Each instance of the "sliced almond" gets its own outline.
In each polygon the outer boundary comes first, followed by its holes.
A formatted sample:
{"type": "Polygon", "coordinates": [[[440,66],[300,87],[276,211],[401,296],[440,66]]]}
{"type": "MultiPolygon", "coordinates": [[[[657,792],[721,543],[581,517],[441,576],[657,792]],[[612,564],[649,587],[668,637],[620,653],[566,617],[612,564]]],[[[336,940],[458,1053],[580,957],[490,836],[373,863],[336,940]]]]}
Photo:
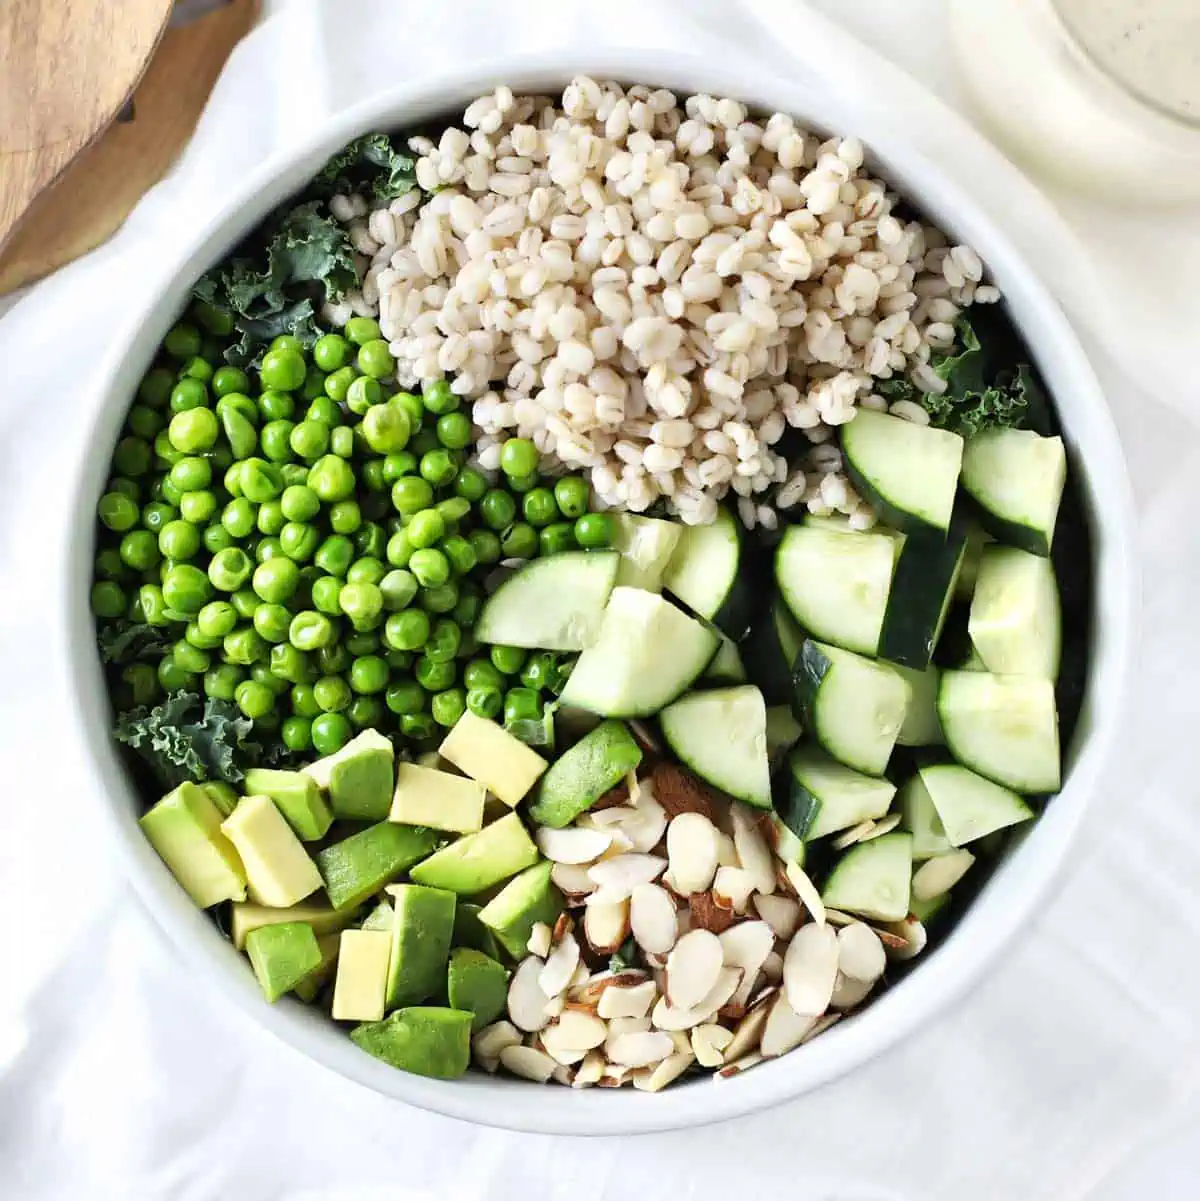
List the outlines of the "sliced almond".
{"type": "Polygon", "coordinates": [[[800,919],[800,906],[798,901],[789,896],[756,894],[752,899],[752,903],[759,915],[770,927],[777,938],[787,940],[793,935],[800,919]]]}
{"type": "Polygon", "coordinates": [[[650,1031],[652,1023],[648,1017],[617,1017],[608,1022],[608,1033],[606,1041],[610,1042],[618,1036],[629,1033],[640,1033],[650,1031]]]}
{"type": "Polygon", "coordinates": [[[754,1004],[751,1008],[738,1022],[733,1031],[733,1037],[723,1053],[727,1062],[736,1061],[757,1048],[769,1014],[770,998],[766,997],[754,1004]]]}
{"type": "Polygon", "coordinates": [[[673,1005],[666,995],[660,997],[651,1014],[651,1021],[657,1028],[667,1031],[685,1030],[708,1021],[726,1005],[741,983],[742,973],[740,969],[722,967],[716,982],[708,994],[695,1007],[683,1008],[673,1005]]]}
{"type": "Polygon", "coordinates": [[[867,819],[844,831],[831,841],[831,846],[836,850],[843,850],[871,836],[876,824],[873,819],[867,819]]]}
{"type": "Polygon", "coordinates": [[[667,827],[666,842],[672,882],[677,891],[684,894],[707,890],[712,883],[717,867],[718,844],[716,828],[708,817],[699,812],[684,812],[673,818],[667,827]]]}
{"type": "Polygon", "coordinates": [[[544,1052],[528,1046],[514,1045],[503,1049],[500,1054],[500,1064],[513,1074],[528,1080],[540,1083],[544,1083],[550,1079],[557,1066],[555,1060],[544,1052]]]}
{"type": "Polygon", "coordinates": [[[719,937],[706,930],[693,930],[679,940],[669,954],[666,965],[667,979],[667,994],[672,1005],[680,1009],[689,1009],[699,1004],[716,984],[724,961],[724,949],[719,937]]]}
{"type": "Polygon", "coordinates": [[[547,997],[555,997],[566,990],[580,961],[580,950],[574,935],[568,932],[553,948],[539,974],[538,984],[547,997]]]}
{"type": "Polygon", "coordinates": [[[698,779],[677,765],[663,760],[655,766],[649,780],[656,799],[670,818],[686,813],[699,813],[715,823],[715,812],[711,794],[698,779]]]}
{"type": "Polygon", "coordinates": [[[552,1080],[557,1083],[568,1087],[572,1086],[575,1078],[575,1072],[573,1068],[561,1064],[556,1067],[551,1076],[552,1080]]]}
{"type": "Polygon", "coordinates": [[[505,1047],[519,1045],[522,1040],[521,1032],[511,1023],[502,1019],[482,1029],[472,1038],[472,1050],[476,1058],[487,1071],[496,1072],[501,1054],[505,1047]]]}
{"type": "Polygon", "coordinates": [[[569,933],[573,933],[575,928],[574,918],[568,912],[561,912],[552,927],[551,940],[553,945],[559,942],[569,933]]]}
{"type": "Polygon", "coordinates": [[[734,1037],[731,1031],[720,1025],[713,1023],[706,1023],[693,1028],[690,1038],[692,1049],[698,1063],[705,1067],[719,1067],[724,1061],[723,1051],[730,1045],[734,1037]]]}
{"type": "Polygon", "coordinates": [[[681,1031],[672,1031],[669,1032],[674,1044],[675,1049],[675,1053],[686,1054],[692,1054],[689,1036],[687,1032],[681,1031]]]}
{"type": "Polygon", "coordinates": [[[594,1009],[598,1006],[599,1001],[603,994],[609,987],[630,988],[647,981],[647,973],[636,969],[627,969],[620,972],[601,972],[591,976],[587,981],[572,988],[570,999],[573,1003],[579,1003],[594,1009]]]}
{"type": "Polygon", "coordinates": [[[629,1068],[638,1068],[657,1063],[674,1053],[674,1043],[669,1034],[659,1031],[622,1033],[606,1044],[606,1055],[611,1062],[629,1068]]]}
{"type": "Polygon", "coordinates": [[[716,903],[739,914],[745,914],[755,885],[754,877],[750,873],[739,867],[722,866],[717,868],[712,884],[712,892],[716,903]]]}
{"type": "Polygon", "coordinates": [[[833,926],[840,927],[845,926],[862,919],[838,910],[826,908],[825,913],[827,922],[833,926]]]}
{"type": "MultiPolygon", "coordinates": [[[[539,1048],[561,1066],[571,1067],[581,1062],[586,1054],[584,1050],[563,1046],[558,1040],[551,1038],[544,1038],[539,1048]]],[[[551,1028],[546,1033],[550,1033],[551,1028]]]]}
{"type": "Polygon", "coordinates": [[[777,950],[773,949],[764,960],[762,966],[762,975],[765,980],[772,983],[777,983],[782,980],[783,960],[782,956],[777,950]]]}
{"type": "Polygon", "coordinates": [[[608,1035],[608,1029],[604,1021],[597,1017],[580,1011],[566,1011],[556,1022],[540,1033],[547,1052],[553,1054],[552,1046],[567,1050],[580,1052],[579,1059],[586,1052],[602,1045],[608,1035]]]}
{"type": "Polygon", "coordinates": [[[763,1061],[764,1056],[756,1052],[752,1052],[728,1064],[717,1073],[717,1078],[727,1079],[750,1069],[763,1061]]]}
{"type": "Polygon", "coordinates": [[[544,965],[542,960],[535,956],[530,956],[522,961],[513,973],[509,985],[507,1001],[509,1015],[514,1025],[520,1029],[529,1032],[540,1031],[549,1021],[546,1011],[546,1006],[550,998],[540,987],[539,978],[544,965]]]}
{"type": "Polygon", "coordinates": [[[587,983],[591,976],[591,972],[586,962],[581,960],[570,980],[568,986],[571,990],[577,988],[587,983]]]}
{"type": "Polygon", "coordinates": [[[658,884],[649,883],[639,885],[634,889],[630,899],[630,921],[632,936],[645,952],[656,954],[666,954],[674,946],[677,935],[677,923],[675,903],[668,892],[658,884]]]}
{"type": "Polygon", "coordinates": [[[923,923],[911,915],[903,921],[889,924],[886,929],[876,931],[884,942],[890,956],[901,961],[912,959],[923,951],[927,943],[927,933],[923,923]],[[901,945],[896,946],[892,939],[900,941],[901,945]]]}
{"type": "Polygon", "coordinates": [[[768,923],[761,920],[740,922],[719,936],[726,966],[740,968],[744,975],[738,990],[734,993],[730,1003],[739,1010],[744,1008],[755,985],[765,959],[774,950],[775,936],[768,923]]]}
{"type": "Polygon", "coordinates": [[[760,815],[751,812],[744,806],[736,802],[731,808],[731,817],[735,847],[741,867],[754,879],[754,892],[769,895],[776,890],[776,879],[772,854],[760,828],[760,815]]]}
{"type": "Polygon", "coordinates": [[[576,1088],[581,1088],[596,1084],[601,1080],[604,1071],[605,1061],[603,1053],[599,1051],[589,1051],[576,1071],[572,1086],[576,1088]]]}
{"type": "Polygon", "coordinates": [[[655,1092],[659,1091],[675,1080],[685,1072],[695,1060],[691,1051],[673,1053],[652,1069],[635,1071],[633,1075],[633,1084],[636,1089],[648,1092],[655,1092]]]}
{"type": "Polygon", "coordinates": [[[798,898],[815,923],[822,926],[827,920],[826,911],[817,889],[801,866],[795,863],[789,863],[786,868],[786,874],[794,889],[798,898]]]}
{"type": "Polygon", "coordinates": [[[603,1071],[602,1078],[597,1084],[601,1087],[619,1087],[630,1080],[632,1069],[619,1065],[606,1062],[603,1071]]]}
{"type": "Polygon", "coordinates": [[[619,948],[629,934],[629,906],[627,900],[622,899],[608,904],[589,904],[584,911],[583,933],[588,945],[598,954],[611,954],[619,948]]]}
{"type": "Polygon", "coordinates": [[[564,1012],[566,1007],[566,998],[565,993],[550,998],[546,1003],[544,1009],[544,1013],[548,1020],[552,1020],[556,1018],[564,1012]]]}
{"type": "Polygon", "coordinates": [[[874,821],[874,828],[859,841],[868,841],[893,831],[899,826],[902,820],[902,814],[894,813],[874,821]]]}
{"type": "Polygon", "coordinates": [[[864,1001],[874,986],[874,981],[854,979],[839,972],[835,984],[831,998],[831,1007],[838,1010],[846,1010],[853,1009],[864,1001]]]}
{"type": "Polygon", "coordinates": [[[838,969],[842,974],[855,980],[866,981],[873,983],[881,977],[886,967],[886,956],[883,945],[876,933],[864,923],[856,922],[840,929],[837,934],[839,951],[838,960],[838,969]]]}
{"type": "Polygon", "coordinates": [[[929,901],[944,894],[957,884],[975,862],[974,854],[965,849],[959,849],[927,859],[914,873],[912,879],[912,896],[921,901],[929,901]]]}
{"type": "Polygon", "coordinates": [[[724,932],[735,922],[735,916],[731,906],[721,906],[712,892],[703,892],[691,894],[688,899],[690,923],[692,928],[701,928],[717,934],[724,932]]]}
{"type": "Polygon", "coordinates": [[[587,900],[588,905],[597,904],[609,904],[627,899],[638,884],[653,882],[665,869],[667,862],[657,856],[629,852],[593,864],[588,870],[588,874],[598,887],[598,891],[590,895],[587,900]]]}
{"type": "Polygon", "coordinates": [[[829,926],[810,923],[799,928],[789,945],[784,959],[783,976],[783,989],[793,1010],[800,1015],[821,1016],[829,1006],[838,968],[839,945],[836,931],[829,926]]]}
{"type": "Polygon", "coordinates": [[[595,891],[597,886],[588,874],[586,867],[579,865],[556,863],[551,870],[551,879],[569,901],[580,899],[595,891]]]}
{"type": "Polygon", "coordinates": [[[816,1022],[803,1039],[801,1043],[806,1043],[812,1040],[827,1030],[841,1020],[844,1015],[841,1013],[831,1013],[825,1015],[816,1022]]]}
{"type": "Polygon", "coordinates": [[[792,1008],[784,993],[779,993],[774,1000],[761,1036],[759,1050],[762,1056],[768,1058],[783,1054],[797,1046],[817,1021],[818,1017],[797,1014],[792,1008]]]}
{"type": "Polygon", "coordinates": [[[560,829],[539,826],[535,835],[536,844],[544,857],[554,862],[572,865],[588,864],[601,857],[612,842],[612,836],[605,831],[577,826],[570,826],[560,829]]]}
{"type": "MultiPolygon", "coordinates": [[[[893,924],[893,928],[871,927],[883,944],[890,956],[894,951],[901,954],[891,956],[897,958],[904,958],[903,952],[909,947],[908,940],[901,934],[893,932],[904,926],[903,922],[893,924]]],[[[915,920],[910,917],[907,921],[915,920]]]]}
{"type": "Polygon", "coordinates": [[[637,811],[632,805],[624,804],[599,811],[592,811],[582,816],[578,821],[581,826],[595,831],[608,833],[623,826],[637,817],[637,811]]]}
{"type": "Polygon", "coordinates": [[[597,1010],[598,1016],[605,1019],[616,1018],[643,1018],[648,1014],[657,996],[657,989],[653,980],[647,980],[628,988],[612,986],[604,990],[600,995],[597,1010]]]}
{"type": "Polygon", "coordinates": [[[741,865],[733,838],[728,834],[718,828],[718,867],[741,867],[741,865]]]}
{"type": "Polygon", "coordinates": [[[533,925],[527,944],[527,949],[530,954],[545,958],[549,953],[552,943],[552,930],[546,923],[538,922],[533,925]]]}

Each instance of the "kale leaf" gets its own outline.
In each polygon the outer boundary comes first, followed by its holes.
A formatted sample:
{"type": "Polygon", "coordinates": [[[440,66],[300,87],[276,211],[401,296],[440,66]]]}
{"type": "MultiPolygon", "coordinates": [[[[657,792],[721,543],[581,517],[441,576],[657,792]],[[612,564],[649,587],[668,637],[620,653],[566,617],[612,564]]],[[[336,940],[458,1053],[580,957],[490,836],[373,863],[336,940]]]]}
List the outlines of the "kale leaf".
{"type": "Polygon", "coordinates": [[[122,618],[104,624],[99,628],[97,640],[102,662],[122,666],[137,662],[157,662],[176,640],[168,626],[152,626],[145,623],[136,623],[122,618]]]}
{"type": "Polygon", "coordinates": [[[414,159],[396,150],[390,138],[383,134],[372,134],[356,139],[331,159],[313,181],[311,194],[325,198],[340,193],[369,191],[374,198],[381,201],[395,199],[416,187],[414,159]]]}
{"type": "Polygon", "coordinates": [[[232,784],[239,783],[245,775],[238,759],[256,759],[260,752],[258,744],[248,739],[254,725],[231,703],[213,698],[202,699],[197,693],[180,691],[171,694],[151,710],[142,705],[118,715],[114,736],[142,757],[166,789],[185,781],[202,782],[216,779],[232,784]]]}

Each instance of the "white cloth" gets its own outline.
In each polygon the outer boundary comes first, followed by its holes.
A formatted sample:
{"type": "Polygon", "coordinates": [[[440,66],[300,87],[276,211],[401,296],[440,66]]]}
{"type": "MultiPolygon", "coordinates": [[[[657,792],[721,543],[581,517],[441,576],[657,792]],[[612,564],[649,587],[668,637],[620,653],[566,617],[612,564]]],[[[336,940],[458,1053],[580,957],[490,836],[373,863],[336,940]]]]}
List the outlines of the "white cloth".
{"type": "MultiPolygon", "coordinates": [[[[55,745],[62,648],[46,644],[44,613],[62,574],[46,543],[61,510],[56,467],[82,452],[74,417],[93,401],[89,374],[128,302],[158,279],[170,240],[209,211],[227,181],[372,87],[506,48],[629,43],[753,55],[781,70],[804,69],[838,90],[885,79],[895,119],[984,198],[1023,191],[1023,213],[1046,203],[932,94],[800,3],[605,1],[491,5],[478,0],[432,5],[292,0],[237,49],[184,159],[109,245],[43,283],[1,321],[0,612],[6,830],[0,840],[0,909],[17,954],[4,956],[0,994],[0,1198],[221,1201],[478,1201],[509,1197],[585,1201],[650,1194],[685,1201],[729,1196],[918,1201],[1114,1201],[1151,1194],[1162,1201],[1197,1195],[1190,1145],[1200,1125],[1197,1010],[1200,817],[1194,807],[1195,596],[1200,594],[1200,554],[1193,513],[1200,498],[1200,433],[1136,388],[1121,361],[1092,340],[1126,443],[1140,511],[1148,631],[1137,667],[1130,729],[1058,894],[975,992],[905,1045],[812,1096],[735,1123],[640,1139],[583,1141],[481,1130],[400,1106],[334,1077],[262,1035],[189,975],[117,874],[94,813],[93,781],[55,745]]],[[[819,1],[954,101],[937,0],[883,6],[864,0],[819,1]]],[[[1090,268],[1049,210],[1013,235],[1038,239],[1051,278],[1077,278],[1090,268]]],[[[1118,270],[1103,246],[1128,225],[1120,215],[1092,216],[1079,227],[1101,273],[1118,270]]],[[[1196,305],[1184,295],[1166,339],[1188,339],[1196,305]]],[[[1120,287],[1153,287],[1128,260],[1120,287]]],[[[1200,224],[1192,217],[1191,249],[1200,248],[1200,224]]]]}

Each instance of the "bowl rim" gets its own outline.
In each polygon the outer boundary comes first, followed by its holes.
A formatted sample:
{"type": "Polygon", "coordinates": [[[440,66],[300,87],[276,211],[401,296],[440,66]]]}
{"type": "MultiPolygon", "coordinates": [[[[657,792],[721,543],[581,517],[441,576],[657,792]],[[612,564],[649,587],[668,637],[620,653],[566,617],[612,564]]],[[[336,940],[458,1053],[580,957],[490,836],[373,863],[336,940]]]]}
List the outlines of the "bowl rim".
{"type": "Polygon", "coordinates": [[[1133,500],[1118,436],[1098,381],[1070,325],[1042,279],[990,217],[957,183],[890,128],[880,104],[819,95],[808,82],[675,52],[579,49],[514,55],[463,66],[432,81],[409,82],[378,92],[319,123],[311,134],[269,156],[179,245],[116,338],[96,378],[65,517],[65,585],[55,604],[77,750],[95,771],[107,833],[139,898],[183,957],[250,1020],[304,1056],[383,1095],[451,1117],[522,1132],[590,1135],[648,1133],[706,1124],[755,1112],[821,1087],[895,1045],[972,987],[1046,897],[1072,845],[1116,733],[1135,635],[1139,572],[1133,546],[1133,500]],[[499,84],[556,92],[577,73],[626,80],[650,80],[684,94],[699,90],[746,99],[755,107],[790,112],[806,127],[855,134],[867,144],[869,161],[928,217],[977,249],[1019,316],[1021,331],[1051,387],[1070,446],[1081,431],[1089,445],[1087,467],[1076,461],[1093,527],[1093,653],[1072,767],[1059,795],[1014,853],[998,869],[948,938],[912,973],[863,1011],[795,1054],[724,1081],[696,1081],[653,1096],[628,1090],[539,1090],[522,1081],[478,1076],[446,1083],[400,1072],[360,1052],[329,1020],[292,1000],[267,1006],[245,965],[205,914],[195,909],[138,830],[133,792],[108,731],[108,707],[98,655],[77,653],[94,642],[87,593],[94,537],[73,537],[73,531],[92,528],[94,503],[108,466],[86,449],[111,445],[132,393],[125,377],[137,379],[198,274],[230,249],[268,210],[294,192],[341,145],[365,131],[408,128],[416,121],[453,111],[499,84]]]}

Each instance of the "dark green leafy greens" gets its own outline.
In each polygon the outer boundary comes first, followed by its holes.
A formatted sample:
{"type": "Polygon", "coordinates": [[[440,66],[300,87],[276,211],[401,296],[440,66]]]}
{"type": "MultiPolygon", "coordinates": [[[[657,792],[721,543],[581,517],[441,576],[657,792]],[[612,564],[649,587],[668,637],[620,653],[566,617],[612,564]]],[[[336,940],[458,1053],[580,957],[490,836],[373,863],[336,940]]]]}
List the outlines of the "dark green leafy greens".
{"type": "Polygon", "coordinates": [[[172,645],[176,639],[171,635],[169,627],[156,626],[119,619],[100,626],[98,634],[98,645],[102,661],[117,666],[124,666],[137,662],[158,662],[172,645]]]}
{"type": "Polygon", "coordinates": [[[415,187],[415,162],[411,157],[396,150],[390,138],[383,134],[372,134],[357,138],[331,159],[313,181],[310,193],[325,199],[337,193],[368,192],[378,201],[388,201],[405,194],[415,187]]]}
{"type": "Polygon", "coordinates": [[[234,704],[214,698],[202,698],[196,693],[181,691],[173,693],[152,709],[140,706],[119,715],[114,732],[115,737],[133,750],[145,761],[161,784],[168,789],[188,780],[195,782],[215,780],[237,785],[245,774],[238,760],[246,757],[258,758],[260,747],[249,738],[254,723],[242,715],[234,704]]]}
{"type": "Polygon", "coordinates": [[[613,972],[619,972],[634,968],[640,968],[642,964],[640,953],[636,943],[630,936],[610,957],[608,963],[608,971],[613,972]]]}

